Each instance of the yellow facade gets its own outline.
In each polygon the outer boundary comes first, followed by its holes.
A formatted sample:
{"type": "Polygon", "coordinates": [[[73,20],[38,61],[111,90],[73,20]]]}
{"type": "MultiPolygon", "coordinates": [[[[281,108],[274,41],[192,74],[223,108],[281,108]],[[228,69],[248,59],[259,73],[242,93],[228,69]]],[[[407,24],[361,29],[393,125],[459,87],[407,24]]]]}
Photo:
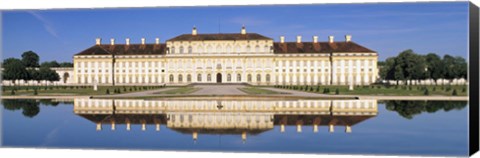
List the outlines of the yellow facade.
{"type": "MultiPolygon", "coordinates": [[[[136,54],[88,55],[74,55],[74,80],[76,84],[92,84],[96,82],[101,85],[184,85],[192,83],[246,83],[254,85],[369,85],[377,80],[377,63],[378,57],[377,53],[372,51],[362,52],[357,51],[347,52],[336,52],[318,53],[314,52],[292,53],[277,53],[277,45],[281,46],[285,42],[275,43],[272,39],[266,38],[254,40],[250,39],[242,40],[166,40],[164,53],[158,54],[136,54]]],[[[337,42],[331,41],[326,44],[349,44],[351,36],[347,36],[348,40],[344,42],[337,42]]],[[[297,44],[305,44],[297,36],[297,44]]],[[[315,45],[318,37],[314,36],[314,42],[309,44],[315,45]]],[[[144,38],[140,47],[146,47],[144,38]]],[[[103,47],[115,46],[113,39],[111,44],[103,47]]],[[[118,47],[129,47],[129,38],[127,44],[118,47]]],[[[195,31],[191,38],[198,36],[195,31]]],[[[158,39],[156,39],[156,45],[160,46],[158,39]]],[[[242,34],[232,35],[242,37],[242,34]]],[[[96,45],[100,45],[98,39],[96,45]]]]}

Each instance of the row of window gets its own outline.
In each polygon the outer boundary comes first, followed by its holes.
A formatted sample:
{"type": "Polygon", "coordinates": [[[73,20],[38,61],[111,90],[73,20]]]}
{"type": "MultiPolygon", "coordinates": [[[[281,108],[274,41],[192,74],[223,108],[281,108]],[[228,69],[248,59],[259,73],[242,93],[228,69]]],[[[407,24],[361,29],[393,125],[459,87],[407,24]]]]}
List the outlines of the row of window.
{"type": "MultiPolygon", "coordinates": [[[[198,74],[197,77],[197,82],[203,82],[202,75],[203,74],[198,74]]],[[[181,74],[179,74],[177,78],[178,83],[179,82],[183,82],[183,75],[181,74]]],[[[211,82],[212,80],[212,76],[211,74],[207,74],[207,78],[206,80],[207,82],[211,82]]],[[[232,76],[231,74],[227,74],[227,78],[226,80],[227,82],[231,82],[232,80],[232,76]]],[[[236,81],[240,81],[242,80],[242,76],[241,74],[237,74],[236,77],[236,81]]],[[[265,80],[266,82],[270,82],[270,74],[266,74],[265,76],[265,80]]],[[[252,82],[252,76],[253,75],[249,74],[247,76],[247,82],[252,82]]],[[[256,78],[256,82],[261,82],[261,75],[259,74],[257,74],[256,78]]],[[[169,75],[169,80],[170,82],[174,82],[174,75],[169,75]]],[[[189,82],[191,82],[191,75],[189,74],[188,73],[186,81],[189,82]]],[[[219,75],[221,74],[216,74],[219,75]]]]}
{"type": "MultiPolygon", "coordinates": [[[[208,46],[205,53],[216,53],[214,52],[220,53],[224,52],[229,53],[240,53],[242,52],[242,48],[241,47],[237,47],[234,49],[233,50],[231,46],[227,46],[224,50],[221,46],[216,47],[215,51],[212,46],[208,46]]],[[[250,46],[247,46],[245,47],[243,52],[253,52],[251,51],[258,52],[267,52],[272,50],[274,48],[267,46],[261,47],[258,45],[257,44],[253,50],[252,50],[250,46]]],[[[178,49],[178,54],[191,54],[193,53],[193,49],[192,46],[188,46],[186,49],[182,46],[181,45],[178,49]]],[[[177,48],[173,46],[167,49],[167,53],[172,54],[176,54],[177,48]]],[[[197,48],[197,52],[200,53],[204,53],[202,45],[197,48]]]]}

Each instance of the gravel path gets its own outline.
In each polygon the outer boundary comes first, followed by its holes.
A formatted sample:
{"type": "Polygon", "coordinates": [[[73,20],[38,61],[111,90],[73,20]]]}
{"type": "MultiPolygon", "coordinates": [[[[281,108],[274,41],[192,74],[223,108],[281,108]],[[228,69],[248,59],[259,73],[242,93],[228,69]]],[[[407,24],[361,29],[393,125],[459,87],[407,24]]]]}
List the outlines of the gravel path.
{"type": "Polygon", "coordinates": [[[191,95],[245,95],[247,94],[237,88],[242,88],[246,86],[240,85],[196,85],[195,88],[200,88],[200,90],[198,90],[190,94],[191,95]]]}

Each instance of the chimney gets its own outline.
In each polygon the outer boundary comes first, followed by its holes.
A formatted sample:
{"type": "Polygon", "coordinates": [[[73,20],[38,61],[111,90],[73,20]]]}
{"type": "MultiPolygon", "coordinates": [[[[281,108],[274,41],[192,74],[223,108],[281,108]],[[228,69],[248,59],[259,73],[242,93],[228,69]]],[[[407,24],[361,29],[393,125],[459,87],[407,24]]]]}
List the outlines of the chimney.
{"type": "Polygon", "coordinates": [[[313,43],[318,43],[318,36],[313,36],[313,43]]]}
{"type": "Polygon", "coordinates": [[[301,39],[302,37],[301,36],[297,36],[297,43],[301,43],[301,39]]]}
{"type": "Polygon", "coordinates": [[[329,43],[333,43],[334,41],[334,36],[328,36],[329,42],[329,43]]]}
{"type": "Polygon", "coordinates": [[[345,40],[346,42],[350,42],[352,37],[351,35],[345,35],[345,40]]]}
{"type": "Polygon", "coordinates": [[[160,44],[160,39],[159,38],[155,38],[155,44],[160,44]]]}
{"type": "Polygon", "coordinates": [[[145,38],[141,38],[141,44],[144,45],[145,45],[145,38]]]}
{"type": "Polygon", "coordinates": [[[195,26],[194,26],[192,30],[192,35],[197,35],[197,30],[195,26]]]}
{"type": "Polygon", "coordinates": [[[113,38],[110,39],[110,44],[113,45],[115,44],[115,39],[113,38]]]}
{"type": "Polygon", "coordinates": [[[242,25],[241,34],[245,35],[246,33],[246,29],[244,25],[242,25]]]}
{"type": "Polygon", "coordinates": [[[126,38],[125,41],[126,39],[126,45],[130,45],[130,38],[126,38]]]}
{"type": "Polygon", "coordinates": [[[285,37],[284,36],[280,36],[280,42],[283,43],[285,42],[285,37]]]}
{"type": "Polygon", "coordinates": [[[100,45],[101,43],[101,38],[96,38],[96,45],[100,45]]]}

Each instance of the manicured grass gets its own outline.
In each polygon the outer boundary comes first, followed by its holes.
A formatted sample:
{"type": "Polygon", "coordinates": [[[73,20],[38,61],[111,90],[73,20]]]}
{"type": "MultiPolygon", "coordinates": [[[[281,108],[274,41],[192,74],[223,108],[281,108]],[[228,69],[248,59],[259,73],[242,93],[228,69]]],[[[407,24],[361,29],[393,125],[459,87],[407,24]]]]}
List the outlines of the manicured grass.
{"type": "Polygon", "coordinates": [[[154,94],[189,94],[194,92],[198,90],[199,90],[199,88],[195,88],[191,86],[187,86],[183,87],[180,87],[173,89],[160,92],[154,94]]]}
{"type": "Polygon", "coordinates": [[[240,88],[238,89],[248,94],[280,94],[279,92],[268,90],[257,87],[248,87],[244,88],[240,88]]]}
{"type": "Polygon", "coordinates": [[[22,95],[35,96],[35,88],[37,91],[37,95],[41,96],[58,95],[106,95],[108,89],[109,94],[120,94],[124,93],[137,92],[162,88],[161,86],[98,86],[96,91],[93,90],[93,86],[19,86],[15,87],[11,86],[3,86],[2,89],[2,95],[7,96],[12,96],[11,92],[14,90],[16,95],[22,95]]]}
{"type": "Polygon", "coordinates": [[[414,85],[410,86],[400,85],[396,86],[394,85],[386,86],[382,85],[360,86],[354,86],[354,90],[349,90],[349,86],[332,86],[323,85],[319,86],[273,86],[279,88],[293,90],[303,91],[316,93],[327,94],[336,94],[338,88],[338,95],[368,95],[391,96],[453,96],[454,90],[455,90],[458,96],[467,96],[467,86],[463,85],[455,85],[449,86],[445,85],[443,86],[439,85],[435,86],[428,86],[414,85]],[[427,88],[428,92],[425,92],[427,88]]]}

